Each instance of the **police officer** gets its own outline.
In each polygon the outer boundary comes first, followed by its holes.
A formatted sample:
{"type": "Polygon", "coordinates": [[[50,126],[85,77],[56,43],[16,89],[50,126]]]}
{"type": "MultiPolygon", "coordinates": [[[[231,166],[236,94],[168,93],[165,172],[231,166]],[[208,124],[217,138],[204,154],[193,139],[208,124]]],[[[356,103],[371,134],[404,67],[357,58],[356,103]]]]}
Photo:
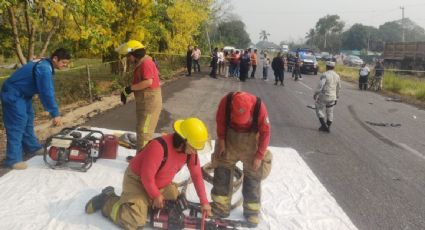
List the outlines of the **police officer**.
{"type": "Polygon", "coordinates": [[[123,90],[121,96],[121,101],[125,104],[127,100],[127,96],[134,91],[136,104],[137,127],[136,131],[137,135],[137,151],[141,150],[148,141],[152,139],[155,129],[157,125],[162,107],[162,97],[158,70],[155,63],[150,56],[146,55],[146,50],[144,45],[138,41],[134,40],[130,40],[122,45],[117,49],[120,54],[126,54],[129,62],[135,65],[132,84],[123,90]]]}
{"type": "Polygon", "coordinates": [[[22,151],[29,155],[33,155],[42,148],[35,135],[34,130],[34,111],[32,105],[32,99],[35,94],[38,94],[41,102],[45,110],[48,111],[53,119],[52,121],[54,125],[61,125],[61,120],[59,110],[55,98],[54,85],[53,78],[55,73],[53,69],[64,69],[69,63],[71,56],[67,50],[60,48],[53,52],[51,58],[43,59],[36,61],[30,61],[15,72],[4,82],[1,92],[1,98],[3,113],[3,120],[6,131],[7,138],[6,165],[15,169],[26,169],[27,165],[23,160],[22,151]]]}
{"type": "Polygon", "coordinates": [[[270,125],[267,110],[265,105],[260,98],[246,92],[232,92],[221,99],[216,116],[218,141],[212,161],[214,172],[213,187],[211,193],[211,197],[213,201],[212,207],[214,215],[218,217],[227,217],[230,213],[233,184],[233,176],[236,163],[240,160],[243,164],[243,187],[242,191],[243,197],[243,214],[250,225],[254,227],[259,223],[259,213],[261,206],[261,180],[267,176],[271,168],[271,154],[267,149],[270,139],[270,125]]]}
{"type": "Polygon", "coordinates": [[[326,64],[326,71],[321,75],[319,83],[317,88],[314,94],[315,105],[316,109],[316,114],[321,124],[319,131],[330,132],[330,127],[332,123],[333,119],[333,109],[336,104],[339,97],[341,87],[340,78],[338,74],[334,70],[335,62],[328,61],[326,64]]]}
{"type": "MultiPolygon", "coordinates": [[[[201,204],[201,211],[206,213],[209,217],[211,214],[211,207],[207,199],[206,193],[199,160],[196,152],[203,149],[208,139],[208,132],[204,123],[200,120],[196,118],[188,118],[184,120],[179,120],[174,123],[174,133],[153,139],[131,160],[127,169],[124,175],[122,193],[120,197],[116,195],[113,187],[109,186],[103,189],[101,193],[88,201],[85,207],[85,212],[89,214],[101,210],[103,215],[111,220],[116,224],[125,229],[139,229],[144,226],[147,220],[148,210],[151,206],[159,209],[164,208],[164,200],[176,200],[179,194],[177,187],[173,182],[174,177],[183,166],[187,165],[198,196],[201,204]]],[[[179,226],[174,226],[177,230],[179,226]]]]}

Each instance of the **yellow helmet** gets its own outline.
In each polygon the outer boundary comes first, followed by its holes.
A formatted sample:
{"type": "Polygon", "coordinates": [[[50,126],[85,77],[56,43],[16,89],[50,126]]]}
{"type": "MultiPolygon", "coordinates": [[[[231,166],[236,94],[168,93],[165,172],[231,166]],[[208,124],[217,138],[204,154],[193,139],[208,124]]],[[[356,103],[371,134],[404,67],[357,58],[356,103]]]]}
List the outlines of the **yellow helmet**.
{"type": "Polygon", "coordinates": [[[190,146],[197,150],[202,150],[204,147],[208,139],[208,132],[207,128],[203,122],[197,118],[188,118],[184,120],[179,120],[175,121],[174,125],[174,129],[179,135],[185,139],[190,146]]]}
{"type": "Polygon", "coordinates": [[[135,50],[145,48],[145,46],[140,42],[136,40],[129,40],[129,41],[120,45],[116,50],[119,54],[125,55],[135,50]]]}

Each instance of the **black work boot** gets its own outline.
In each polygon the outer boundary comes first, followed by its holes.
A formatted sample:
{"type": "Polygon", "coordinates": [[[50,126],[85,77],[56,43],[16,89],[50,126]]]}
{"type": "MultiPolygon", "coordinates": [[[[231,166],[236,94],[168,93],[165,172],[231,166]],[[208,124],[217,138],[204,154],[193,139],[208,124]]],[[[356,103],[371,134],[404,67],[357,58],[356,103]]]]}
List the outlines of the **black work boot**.
{"type": "Polygon", "coordinates": [[[326,124],[327,124],[328,130],[329,133],[330,131],[330,127],[332,123],[333,122],[328,120],[326,124]]]}
{"type": "Polygon", "coordinates": [[[258,214],[245,215],[244,213],[245,220],[246,218],[247,226],[245,227],[252,228],[256,228],[258,226],[259,222],[259,218],[258,214]]]}
{"type": "Polygon", "coordinates": [[[107,199],[107,198],[111,197],[116,196],[114,189],[112,186],[108,186],[103,189],[101,193],[95,196],[88,201],[85,207],[85,212],[89,214],[93,213],[101,209],[105,203],[107,199]]]}
{"type": "Polygon", "coordinates": [[[319,118],[320,124],[321,122],[321,128],[320,126],[319,131],[325,132],[329,132],[329,129],[323,118],[319,118]]]}

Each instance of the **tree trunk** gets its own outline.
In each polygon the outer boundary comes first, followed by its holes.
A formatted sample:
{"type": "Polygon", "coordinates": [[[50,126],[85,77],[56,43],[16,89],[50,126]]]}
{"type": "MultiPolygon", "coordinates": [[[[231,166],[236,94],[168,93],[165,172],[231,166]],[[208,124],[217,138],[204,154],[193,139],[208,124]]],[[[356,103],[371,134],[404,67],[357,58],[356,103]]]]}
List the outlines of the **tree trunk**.
{"type": "Polygon", "coordinates": [[[28,41],[28,47],[27,60],[32,60],[34,59],[34,55],[35,37],[35,29],[33,25],[32,20],[28,14],[28,2],[25,2],[25,18],[28,36],[29,40],[28,41]]]}
{"type": "Polygon", "coordinates": [[[40,59],[42,57],[44,57],[46,51],[51,39],[55,32],[55,31],[59,24],[60,20],[61,19],[56,19],[56,21],[53,26],[48,35],[44,43],[41,51],[39,55],[40,59]]]}
{"type": "Polygon", "coordinates": [[[24,55],[23,54],[19,38],[19,36],[16,19],[15,12],[15,11],[12,6],[7,8],[9,15],[9,20],[12,27],[14,43],[15,45],[15,52],[19,60],[22,65],[27,63],[27,61],[24,55]]]}

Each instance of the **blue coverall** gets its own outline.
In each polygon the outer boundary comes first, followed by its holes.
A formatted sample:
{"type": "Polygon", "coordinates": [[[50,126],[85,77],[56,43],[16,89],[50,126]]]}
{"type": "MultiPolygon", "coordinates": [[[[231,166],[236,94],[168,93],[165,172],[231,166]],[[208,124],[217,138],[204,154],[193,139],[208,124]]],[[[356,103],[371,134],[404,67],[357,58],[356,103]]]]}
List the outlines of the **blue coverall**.
{"type": "Polygon", "coordinates": [[[53,118],[59,116],[59,110],[55,98],[53,77],[54,75],[54,68],[50,59],[43,59],[39,62],[29,62],[13,73],[11,77],[6,80],[3,85],[1,91],[1,99],[3,114],[3,120],[6,131],[7,141],[6,165],[11,166],[19,162],[23,161],[23,152],[29,154],[33,154],[42,147],[38,141],[34,131],[34,111],[32,105],[32,97],[38,93],[41,102],[46,111],[48,111],[53,118]]]}

